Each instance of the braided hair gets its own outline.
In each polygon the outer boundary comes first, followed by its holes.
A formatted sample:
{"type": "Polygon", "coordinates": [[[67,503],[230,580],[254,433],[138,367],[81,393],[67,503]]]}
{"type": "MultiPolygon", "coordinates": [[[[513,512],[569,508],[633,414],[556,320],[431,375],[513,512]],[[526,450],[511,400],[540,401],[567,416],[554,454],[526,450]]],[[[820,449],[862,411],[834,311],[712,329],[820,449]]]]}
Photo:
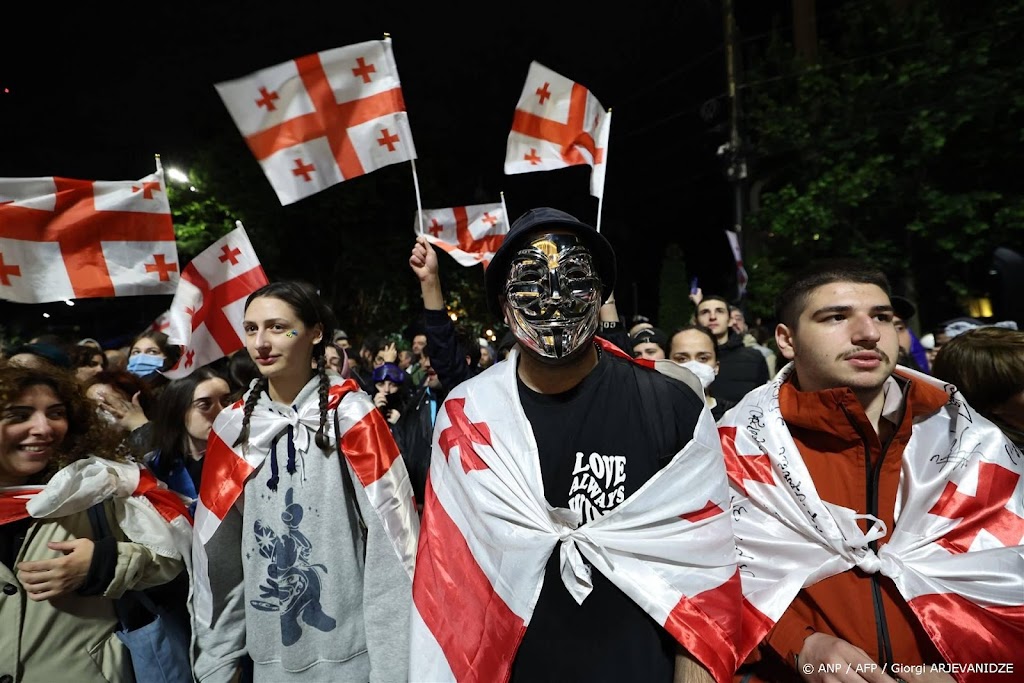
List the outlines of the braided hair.
{"type": "MultiPolygon", "coordinates": [[[[322,329],[320,341],[312,347],[312,356],[316,363],[316,372],[319,382],[319,402],[320,424],[314,440],[320,449],[328,453],[333,451],[334,447],[327,434],[329,389],[330,385],[325,354],[328,335],[337,327],[333,311],[321,298],[316,290],[311,284],[301,281],[281,281],[266,285],[249,295],[245,304],[246,311],[253,300],[262,297],[276,298],[288,305],[305,325],[311,328],[319,324],[322,329]]],[[[268,389],[268,379],[262,376],[253,387],[246,399],[241,430],[233,446],[248,442],[250,418],[261,393],[268,389]]]]}

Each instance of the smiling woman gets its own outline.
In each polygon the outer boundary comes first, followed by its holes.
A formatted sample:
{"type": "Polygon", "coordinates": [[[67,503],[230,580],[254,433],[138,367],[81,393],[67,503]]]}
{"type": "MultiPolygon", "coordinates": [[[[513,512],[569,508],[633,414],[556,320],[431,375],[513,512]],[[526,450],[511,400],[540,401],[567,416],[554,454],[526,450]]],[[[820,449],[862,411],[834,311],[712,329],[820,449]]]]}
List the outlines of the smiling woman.
{"type": "Polygon", "coordinates": [[[115,633],[121,626],[111,596],[167,583],[182,571],[190,533],[178,534],[178,549],[155,551],[154,537],[168,538],[169,520],[186,512],[177,500],[148,501],[162,514],[140,516],[131,500],[145,475],[135,464],[117,460],[115,433],[105,429],[71,373],[6,365],[0,367],[0,564],[0,581],[5,598],[0,603],[0,651],[5,652],[5,663],[34,680],[71,680],[89,682],[134,680],[129,653],[115,633]],[[88,511],[96,504],[106,517],[113,536],[98,541],[88,511]],[[131,539],[117,523],[123,519],[132,531],[131,539]]]}

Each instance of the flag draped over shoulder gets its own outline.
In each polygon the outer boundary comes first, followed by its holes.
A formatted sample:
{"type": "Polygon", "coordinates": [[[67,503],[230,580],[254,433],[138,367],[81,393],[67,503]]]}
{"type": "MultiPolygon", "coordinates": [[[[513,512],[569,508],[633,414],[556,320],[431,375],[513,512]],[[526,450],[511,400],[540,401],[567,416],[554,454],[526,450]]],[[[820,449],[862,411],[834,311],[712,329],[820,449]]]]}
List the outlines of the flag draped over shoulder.
{"type": "MultiPolygon", "coordinates": [[[[589,563],[632,599],[710,671],[716,680],[730,680],[737,665],[733,634],[740,624],[740,581],[735,561],[727,479],[714,421],[705,407],[691,441],[637,493],[603,516],[577,527],[568,509],[550,509],[538,484],[542,479],[533,431],[518,398],[515,350],[510,358],[452,390],[437,417],[414,579],[410,677],[414,680],[447,681],[507,681],[517,647],[529,625],[544,578],[546,562],[553,550],[560,553],[564,588],[581,604],[591,592],[589,563]]],[[[616,353],[611,344],[603,343],[606,353],[616,353]]]]}
{"type": "Polygon", "coordinates": [[[427,240],[445,251],[463,266],[472,266],[481,263],[486,267],[509,231],[509,226],[504,209],[500,203],[427,210],[416,213],[414,231],[419,235],[422,224],[427,240]]]}
{"type": "Polygon", "coordinates": [[[195,257],[183,271],[175,295],[168,313],[169,327],[167,331],[169,342],[183,347],[180,359],[172,368],[161,373],[171,379],[185,377],[197,368],[230,354],[244,347],[241,328],[246,297],[269,282],[243,227],[240,225],[195,257]]]}
{"type": "Polygon", "coordinates": [[[177,247],[161,170],[138,181],[91,181],[52,177],[30,178],[0,178],[0,298],[23,303],[40,303],[80,298],[173,294],[179,274],[177,247]]]}
{"type": "Polygon", "coordinates": [[[536,62],[531,62],[525,85],[515,110],[511,131],[508,138],[504,172],[508,175],[538,171],[545,171],[586,164],[592,167],[590,192],[595,197],[602,198],[603,194],[611,116],[589,90],[536,62]]]}
{"type": "Polygon", "coordinates": [[[43,519],[59,518],[83,511],[107,499],[113,499],[120,528],[132,542],[143,544],[161,556],[183,559],[188,568],[191,564],[191,519],[182,499],[162,483],[147,469],[133,463],[122,463],[91,456],[72,463],[58,471],[44,487],[15,487],[0,490],[0,498],[4,499],[3,510],[5,522],[28,517],[43,519]]]}
{"type": "Polygon", "coordinates": [[[390,38],[322,51],[267,68],[241,78],[216,84],[216,90],[264,171],[282,205],[290,204],[334,185],[385,166],[415,159],[416,155],[390,38]]]}
{"type": "MultiPolygon", "coordinates": [[[[315,397],[296,409],[271,403],[263,396],[251,415],[249,444],[232,445],[239,435],[244,415],[244,398],[220,413],[210,435],[204,460],[204,475],[196,510],[193,546],[196,590],[195,609],[197,617],[207,624],[212,622],[212,591],[205,547],[231,509],[241,498],[246,481],[267,457],[273,439],[284,431],[293,433],[297,450],[305,450],[319,427],[319,399],[315,397]]],[[[337,443],[352,472],[354,485],[362,487],[410,576],[413,572],[419,523],[409,475],[382,416],[370,400],[344,400],[350,393],[365,396],[355,381],[334,377],[328,393],[328,411],[337,411],[339,435],[335,435],[335,420],[328,419],[327,430],[332,443],[337,443]]]]}
{"type": "Polygon", "coordinates": [[[986,663],[1012,663],[1017,671],[1024,670],[1024,540],[1024,457],[995,426],[973,411],[955,388],[900,366],[899,373],[947,390],[951,400],[935,414],[915,424],[902,458],[902,472],[896,499],[895,526],[888,541],[874,553],[868,543],[885,535],[884,525],[878,519],[867,535],[860,529],[857,511],[822,501],[801,458],[788,455],[799,452],[780,415],[779,389],[793,371],[790,363],[770,383],[751,392],[718,423],[733,495],[734,525],[742,572],[744,619],[740,656],[750,652],[784,613],[801,588],[855,567],[890,578],[946,661],[965,667],[952,672],[960,682],[989,680],[983,671],[968,666],[986,663]]]}

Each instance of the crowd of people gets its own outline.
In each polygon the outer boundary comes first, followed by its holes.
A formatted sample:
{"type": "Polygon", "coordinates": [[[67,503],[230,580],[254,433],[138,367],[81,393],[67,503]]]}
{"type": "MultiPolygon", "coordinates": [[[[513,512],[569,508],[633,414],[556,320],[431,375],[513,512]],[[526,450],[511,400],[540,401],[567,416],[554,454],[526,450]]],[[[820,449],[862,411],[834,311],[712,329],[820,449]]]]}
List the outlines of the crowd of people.
{"type": "Polygon", "coordinates": [[[779,296],[774,330],[749,325],[736,301],[694,290],[692,319],[665,331],[646,318],[625,322],[615,306],[616,259],[612,245],[595,229],[559,210],[538,207],[517,219],[484,274],[488,305],[510,328],[498,344],[462,333],[446,312],[437,256],[428,239],[417,237],[408,260],[424,305],[404,339],[369,331],[351,338],[310,283],[275,281],[247,297],[242,327],[243,349],[176,380],[164,376],[181,354],[163,333],[147,329],[123,349],[46,333],[4,352],[0,367],[0,682],[141,680],[120,600],[146,590],[180,613],[190,637],[187,666],[197,681],[939,681],[1014,680],[1024,669],[1024,457],[1024,334],[1013,326],[957,317],[918,338],[909,327],[917,311],[874,269],[840,259],[809,264],[779,296]],[[1006,676],[976,665],[1008,665],[1006,676]]]}

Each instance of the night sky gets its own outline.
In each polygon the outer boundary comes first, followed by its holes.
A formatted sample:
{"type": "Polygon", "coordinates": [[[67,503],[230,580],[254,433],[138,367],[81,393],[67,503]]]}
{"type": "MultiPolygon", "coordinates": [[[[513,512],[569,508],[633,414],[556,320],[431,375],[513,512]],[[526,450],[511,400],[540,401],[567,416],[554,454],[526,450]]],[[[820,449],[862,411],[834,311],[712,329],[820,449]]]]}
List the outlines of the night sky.
{"type": "MultiPolygon", "coordinates": [[[[160,153],[164,166],[188,167],[190,157],[208,141],[231,136],[244,143],[213,85],[310,53],[390,35],[418,155],[418,176],[441,173],[450,197],[423,197],[424,209],[475,203],[481,192],[497,201],[503,191],[512,218],[533,206],[551,205],[594,223],[599,203],[588,192],[589,167],[507,176],[502,168],[513,111],[532,59],[585,86],[613,113],[601,226],[621,259],[617,296],[624,311],[654,314],[660,256],[673,241],[684,248],[689,274],[699,276],[706,290],[723,288],[731,276],[731,256],[723,231],[731,222],[731,194],[714,151],[728,138],[721,4],[709,0],[679,0],[623,4],[530,2],[513,4],[421,3],[417,10],[384,3],[293,3],[209,8],[196,3],[98,3],[59,11],[41,3],[25,10],[18,25],[5,20],[0,49],[0,177],[58,176],[121,181],[143,177],[154,169],[154,154],[160,153]]],[[[748,35],[768,30],[775,8],[787,3],[740,0],[736,9],[741,27],[748,35]]],[[[373,181],[372,173],[328,188],[328,194],[373,181]]],[[[408,195],[393,198],[416,209],[411,172],[408,195]]],[[[8,321],[27,307],[7,303],[2,310],[8,321]]],[[[398,269],[406,266],[404,253],[394,255],[398,269]]],[[[140,308],[166,302],[132,302],[140,308]]],[[[315,194],[296,205],[318,201],[315,194]]]]}

